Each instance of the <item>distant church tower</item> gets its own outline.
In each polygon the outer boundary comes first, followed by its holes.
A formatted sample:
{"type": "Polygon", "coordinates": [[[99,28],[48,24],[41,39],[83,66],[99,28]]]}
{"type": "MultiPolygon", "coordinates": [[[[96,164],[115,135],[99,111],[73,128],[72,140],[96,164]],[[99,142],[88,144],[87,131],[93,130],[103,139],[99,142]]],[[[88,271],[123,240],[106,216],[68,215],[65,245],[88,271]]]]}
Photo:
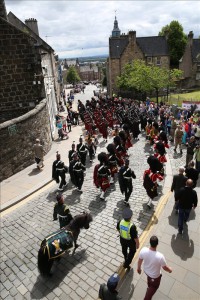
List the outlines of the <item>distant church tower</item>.
{"type": "Polygon", "coordinates": [[[116,17],[115,15],[114,27],[112,31],[112,37],[120,37],[121,32],[118,26],[118,22],[116,18],[116,17]]]}

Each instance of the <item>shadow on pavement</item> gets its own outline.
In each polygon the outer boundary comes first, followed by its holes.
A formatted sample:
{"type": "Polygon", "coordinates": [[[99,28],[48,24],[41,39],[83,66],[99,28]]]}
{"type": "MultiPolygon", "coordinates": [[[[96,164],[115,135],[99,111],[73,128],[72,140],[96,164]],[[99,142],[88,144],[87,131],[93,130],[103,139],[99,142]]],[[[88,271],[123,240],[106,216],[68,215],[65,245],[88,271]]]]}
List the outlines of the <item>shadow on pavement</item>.
{"type": "Polygon", "coordinates": [[[180,159],[182,156],[182,154],[180,153],[174,153],[173,155],[173,159],[180,159]]]}
{"type": "MultiPolygon", "coordinates": [[[[170,216],[168,216],[168,220],[170,225],[176,228],[178,228],[178,214],[175,214],[175,209],[173,209],[170,216]]],[[[190,220],[194,220],[196,216],[195,210],[192,209],[190,213],[189,220],[190,222],[190,220]]]]}
{"type": "MultiPolygon", "coordinates": [[[[143,203],[142,206],[143,206],[143,210],[140,210],[138,215],[137,220],[141,222],[140,223],[139,228],[140,226],[143,230],[145,224],[145,228],[148,223],[146,218],[148,217],[149,221],[152,216],[154,212],[154,207],[153,202],[150,210],[149,208],[148,208],[146,203],[143,203]]],[[[154,214],[153,220],[153,224],[157,224],[158,222],[158,220],[156,216],[154,214]]]]}
{"type": "Polygon", "coordinates": [[[168,216],[168,220],[170,225],[176,228],[178,228],[178,216],[179,215],[175,214],[175,209],[172,209],[171,213],[172,214],[168,216]]]}
{"type": "Polygon", "coordinates": [[[97,198],[96,199],[91,201],[88,207],[88,208],[92,215],[93,216],[95,217],[96,216],[100,213],[102,212],[102,210],[106,208],[106,206],[107,202],[103,200],[100,199],[100,195],[99,195],[95,197],[97,198]]]}
{"type": "Polygon", "coordinates": [[[145,153],[149,153],[149,156],[153,151],[153,150],[150,145],[149,143],[145,143],[144,150],[145,153]]]}
{"type": "Polygon", "coordinates": [[[72,206],[80,202],[81,201],[80,196],[81,198],[82,193],[78,192],[80,191],[74,190],[73,190],[71,194],[72,195],[68,195],[64,197],[65,199],[65,203],[72,206]]]}
{"type": "Polygon", "coordinates": [[[122,214],[123,210],[127,207],[131,207],[129,206],[128,206],[125,204],[124,204],[123,200],[121,200],[117,202],[117,206],[118,207],[114,208],[113,213],[113,218],[118,221],[121,221],[119,220],[123,219],[122,214]]]}
{"type": "Polygon", "coordinates": [[[76,204],[80,202],[80,199],[81,193],[77,191],[71,183],[72,182],[68,183],[67,187],[64,188],[64,191],[61,192],[56,189],[52,191],[49,193],[48,194],[46,198],[49,202],[55,202],[56,204],[56,195],[60,193],[62,193],[64,197],[65,203],[71,205],[76,204]],[[70,190],[73,189],[70,195],[65,195],[65,192],[70,190]]]}
{"type": "Polygon", "coordinates": [[[173,234],[171,240],[171,247],[174,253],[178,256],[183,260],[186,261],[187,259],[192,257],[194,252],[194,243],[192,239],[189,239],[188,230],[188,229],[187,225],[184,226],[183,235],[177,234],[178,235],[173,234]]]}
{"type": "Polygon", "coordinates": [[[36,167],[33,169],[32,170],[30,173],[27,174],[30,176],[34,176],[40,173],[40,171],[41,173],[43,169],[40,169],[40,170],[36,167]]]}
{"type": "Polygon", "coordinates": [[[195,220],[196,216],[196,213],[194,209],[192,209],[190,213],[188,221],[193,220],[195,220]]]}
{"type": "Polygon", "coordinates": [[[126,273],[125,278],[123,280],[122,284],[119,289],[119,295],[123,298],[121,299],[125,299],[128,300],[132,298],[134,291],[134,286],[132,282],[133,282],[133,278],[134,272],[132,268],[130,271],[126,273]]]}
{"type": "Polygon", "coordinates": [[[30,294],[31,299],[41,299],[45,297],[60,285],[60,284],[63,280],[68,274],[77,264],[82,263],[85,259],[86,261],[87,257],[85,249],[76,252],[73,256],[66,253],[61,259],[59,262],[54,262],[52,269],[52,273],[53,273],[51,277],[43,277],[39,275],[36,282],[35,283],[30,294]]]}

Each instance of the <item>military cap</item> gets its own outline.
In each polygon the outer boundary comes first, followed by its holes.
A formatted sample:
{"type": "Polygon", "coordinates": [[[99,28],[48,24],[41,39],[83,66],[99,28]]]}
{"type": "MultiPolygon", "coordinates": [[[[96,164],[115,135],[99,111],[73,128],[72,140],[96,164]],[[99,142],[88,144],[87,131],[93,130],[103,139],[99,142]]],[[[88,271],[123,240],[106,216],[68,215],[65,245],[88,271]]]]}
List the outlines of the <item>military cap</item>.
{"type": "Polygon", "coordinates": [[[127,207],[128,208],[125,208],[122,214],[123,218],[126,219],[130,219],[132,217],[133,213],[131,209],[127,207]]]}

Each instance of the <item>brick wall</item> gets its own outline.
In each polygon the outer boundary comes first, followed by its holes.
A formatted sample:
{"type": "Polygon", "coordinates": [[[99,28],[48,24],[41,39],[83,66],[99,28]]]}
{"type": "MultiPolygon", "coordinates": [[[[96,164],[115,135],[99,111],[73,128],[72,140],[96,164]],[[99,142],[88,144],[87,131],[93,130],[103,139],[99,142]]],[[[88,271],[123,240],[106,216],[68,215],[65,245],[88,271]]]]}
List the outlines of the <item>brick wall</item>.
{"type": "Polygon", "coordinates": [[[24,115],[12,120],[0,124],[0,155],[1,159],[0,163],[1,167],[0,180],[1,181],[22,170],[33,163],[34,163],[34,153],[32,148],[36,138],[39,138],[47,153],[50,150],[52,141],[51,137],[49,119],[48,115],[48,111],[46,99],[43,99],[35,108],[24,115]]]}
{"type": "Polygon", "coordinates": [[[0,62],[0,76],[1,80],[0,91],[0,123],[4,122],[8,120],[22,115],[33,108],[42,98],[44,90],[43,81],[41,77],[36,79],[42,83],[39,85],[33,85],[34,77],[34,73],[38,74],[42,73],[40,58],[37,48],[35,47],[36,41],[28,35],[19,30],[2,18],[0,18],[0,47],[1,51],[0,62]]]}

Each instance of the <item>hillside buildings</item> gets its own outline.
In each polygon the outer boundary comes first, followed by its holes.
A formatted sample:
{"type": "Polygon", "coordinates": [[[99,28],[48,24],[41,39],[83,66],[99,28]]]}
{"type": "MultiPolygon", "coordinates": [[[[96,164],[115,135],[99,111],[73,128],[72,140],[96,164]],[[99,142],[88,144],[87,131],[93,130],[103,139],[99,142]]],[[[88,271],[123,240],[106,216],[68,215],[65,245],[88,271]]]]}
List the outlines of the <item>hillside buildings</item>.
{"type": "MultiPolygon", "coordinates": [[[[162,36],[138,37],[136,35],[136,31],[129,31],[128,34],[121,34],[116,17],[115,18],[111,37],[109,39],[109,57],[107,63],[107,84],[108,94],[111,96],[118,93],[118,90],[116,84],[117,77],[121,75],[124,65],[138,59],[145,61],[147,65],[149,64],[153,64],[161,68],[170,68],[170,57],[168,45],[166,37],[162,36]]],[[[180,68],[184,73],[184,77],[182,81],[181,86],[191,87],[200,86],[200,39],[193,39],[193,34],[191,31],[188,37],[188,43],[183,56],[180,62],[180,68]]]]}
{"type": "Polygon", "coordinates": [[[196,39],[194,39],[194,35],[192,31],[190,31],[188,35],[188,40],[183,57],[180,61],[179,65],[179,69],[183,71],[183,79],[182,84],[185,88],[196,87],[200,87],[200,38],[196,39]]]}
{"type": "Polygon", "coordinates": [[[89,81],[87,82],[94,81],[101,81],[103,76],[102,73],[102,67],[106,66],[104,65],[106,64],[98,61],[82,62],[77,58],[78,59],[65,59],[61,62],[63,73],[63,77],[65,78],[67,74],[67,70],[71,67],[74,67],[77,71],[81,79],[81,81],[89,81]]]}
{"type": "Polygon", "coordinates": [[[107,70],[107,84],[108,94],[111,96],[118,93],[118,90],[116,86],[116,81],[117,77],[121,75],[124,65],[134,60],[139,59],[144,60],[147,64],[152,63],[160,67],[169,68],[170,64],[170,59],[168,46],[167,41],[165,37],[158,36],[146,37],[136,37],[136,31],[129,31],[128,34],[121,34],[116,17],[115,16],[114,27],[112,33],[112,35],[109,39],[109,54],[107,70]]]}

